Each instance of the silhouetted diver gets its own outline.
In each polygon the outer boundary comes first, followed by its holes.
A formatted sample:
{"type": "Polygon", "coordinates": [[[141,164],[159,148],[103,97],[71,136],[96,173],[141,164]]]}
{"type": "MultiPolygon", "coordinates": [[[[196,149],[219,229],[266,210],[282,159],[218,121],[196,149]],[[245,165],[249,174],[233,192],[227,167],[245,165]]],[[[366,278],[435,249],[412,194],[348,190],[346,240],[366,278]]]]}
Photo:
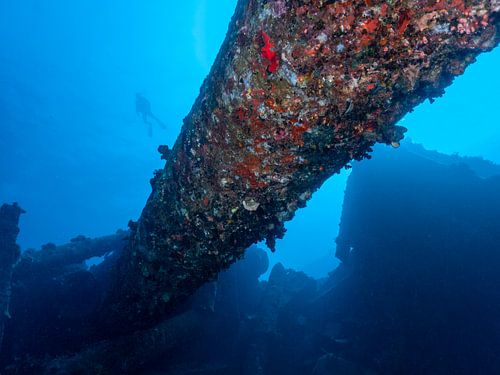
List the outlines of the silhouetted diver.
{"type": "Polygon", "coordinates": [[[149,101],[142,95],[136,92],[136,113],[141,116],[145,124],[148,125],[148,133],[149,137],[152,137],[152,125],[153,125],[149,119],[153,119],[161,128],[166,129],[166,125],[153,114],[151,110],[151,105],[149,101]]]}

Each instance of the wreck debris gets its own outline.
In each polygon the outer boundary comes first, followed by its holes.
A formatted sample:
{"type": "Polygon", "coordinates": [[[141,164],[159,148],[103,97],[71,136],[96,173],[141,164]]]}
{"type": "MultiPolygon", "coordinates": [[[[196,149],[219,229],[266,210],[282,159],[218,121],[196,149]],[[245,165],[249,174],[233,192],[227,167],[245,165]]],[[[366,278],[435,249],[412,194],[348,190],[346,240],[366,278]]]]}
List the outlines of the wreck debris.
{"type": "Polygon", "coordinates": [[[113,341],[102,342],[75,355],[68,357],[59,357],[52,360],[48,363],[39,364],[40,374],[53,375],[80,374],[84,375],[107,374],[132,374],[142,370],[148,364],[163,357],[167,353],[174,351],[177,347],[188,346],[197,340],[205,331],[200,314],[195,311],[188,311],[164,322],[149,330],[136,332],[135,334],[123,337],[113,341]]]}
{"type": "Polygon", "coordinates": [[[89,259],[95,257],[102,257],[113,252],[118,252],[122,251],[126,244],[126,240],[129,235],[128,231],[119,230],[116,234],[93,239],[81,236],[75,237],[67,244],[59,246],[52,244],[43,245],[41,251],[27,250],[23,253],[22,261],[18,266],[22,268],[29,262],[30,269],[40,268],[51,269],[63,272],[65,267],[80,264],[89,259]]]}
{"type": "Polygon", "coordinates": [[[20,252],[18,245],[16,243],[17,236],[19,232],[18,224],[20,215],[26,212],[15,203],[11,205],[4,204],[0,208],[0,348],[1,350],[4,333],[5,320],[10,318],[9,308],[11,293],[11,279],[14,266],[19,258],[20,252]]]}
{"type": "Polygon", "coordinates": [[[500,313],[500,300],[497,293],[500,287],[500,250],[500,222],[491,219],[500,213],[500,167],[483,159],[448,155],[426,150],[421,146],[405,142],[398,151],[383,147],[376,148],[371,163],[357,163],[348,179],[337,243],[337,250],[343,264],[330,277],[328,289],[311,309],[316,315],[312,322],[322,322],[315,327],[316,332],[324,332],[336,322],[341,322],[338,331],[347,342],[338,354],[349,353],[347,359],[358,361],[377,374],[459,373],[464,374],[495,374],[500,365],[500,358],[488,355],[500,351],[500,336],[494,327],[500,313]]]}
{"type": "Polygon", "coordinates": [[[11,316],[8,320],[4,333],[5,347],[0,352],[0,367],[11,358],[21,358],[29,353],[34,356],[40,353],[49,354],[60,353],[80,349],[83,344],[96,341],[96,331],[86,321],[100,306],[102,294],[109,284],[110,272],[127,243],[128,232],[120,230],[114,235],[92,239],[81,236],[73,238],[69,243],[60,246],[46,245],[40,250],[26,249],[11,271],[11,294],[9,311],[11,316]],[[99,264],[98,268],[91,264],[99,264]]]}
{"type": "MultiPolygon", "coordinates": [[[[4,345],[17,348],[3,374],[183,374],[200,373],[235,374],[315,374],[474,373],[495,374],[499,367],[500,357],[491,355],[500,349],[500,337],[494,329],[500,310],[498,266],[500,262],[498,221],[492,220],[499,211],[500,166],[481,159],[443,155],[406,142],[398,152],[379,146],[372,163],[356,163],[348,183],[337,250],[343,249],[342,265],[326,279],[318,282],[301,273],[286,269],[280,263],[273,267],[268,281],[259,282],[259,276],[267,271],[270,262],[264,250],[249,248],[245,257],[219,276],[217,281],[204,286],[180,309],[180,313],[146,330],[91,344],[76,354],[67,348],[73,343],[63,340],[64,349],[52,356],[41,336],[28,329],[4,345]],[[30,335],[36,337],[35,348],[44,347],[42,356],[19,348],[30,335]]],[[[24,326],[31,324],[28,314],[26,319],[10,321],[9,325],[24,326]]],[[[48,304],[38,311],[38,315],[47,315],[48,304]]],[[[310,193],[305,193],[300,199],[308,200],[310,193]]],[[[46,287],[42,296],[49,297],[46,287]]],[[[58,332],[51,327],[51,335],[58,332]]],[[[73,298],[83,299],[78,293],[73,298]]]]}
{"type": "Polygon", "coordinates": [[[482,52],[492,49],[498,42],[499,7],[496,1],[431,0],[423,3],[416,0],[393,2],[354,0],[334,1],[274,1],[240,0],[225,42],[192,110],[186,118],[180,135],[169,157],[170,161],[155,177],[153,190],[114,277],[115,285],[101,314],[103,327],[120,325],[128,330],[150,325],[208,280],[242,256],[245,249],[253,243],[265,239],[270,246],[284,234],[284,222],[291,219],[297,209],[306,205],[300,198],[305,191],[315,192],[328,177],[338,172],[351,161],[365,159],[375,143],[380,142],[397,146],[406,130],[395,125],[407,112],[426,99],[441,96],[445,88],[482,52]],[[245,211],[237,209],[248,196],[258,197],[259,207],[247,202],[245,211]],[[167,292],[169,299],[161,298],[167,292]]]}
{"type": "MultiPolygon", "coordinates": [[[[477,55],[498,45],[500,3],[496,0],[444,0],[383,2],[374,0],[305,1],[293,0],[239,0],[226,40],[172,150],[162,147],[159,151],[167,162],[165,168],[154,173],[151,195],[138,222],[130,222],[130,240],[113,271],[105,276],[111,283],[104,298],[93,290],[100,288],[98,276],[108,272],[110,264],[98,266],[92,273],[78,269],[62,276],[76,277],[76,285],[83,286],[95,309],[78,315],[85,327],[77,327],[68,318],[56,333],[65,339],[71,336],[75,352],[82,346],[105,338],[106,348],[128,347],[134,335],[120,335],[143,329],[154,336],[152,341],[164,339],[152,326],[161,321],[206,282],[240,258],[251,244],[264,239],[272,249],[285,232],[284,225],[324,182],[351,162],[368,157],[372,146],[378,142],[398,146],[406,129],[395,125],[405,114],[426,99],[439,97],[456,76],[462,74],[477,55]]],[[[49,259],[59,251],[55,245],[47,245],[41,255],[49,259]]],[[[85,244],[87,239],[79,238],[72,245],[85,244]]],[[[74,297],[73,290],[66,288],[63,292],[74,297]]],[[[352,248],[345,246],[346,257],[352,248]]],[[[50,324],[39,329],[54,329],[50,324]]]]}

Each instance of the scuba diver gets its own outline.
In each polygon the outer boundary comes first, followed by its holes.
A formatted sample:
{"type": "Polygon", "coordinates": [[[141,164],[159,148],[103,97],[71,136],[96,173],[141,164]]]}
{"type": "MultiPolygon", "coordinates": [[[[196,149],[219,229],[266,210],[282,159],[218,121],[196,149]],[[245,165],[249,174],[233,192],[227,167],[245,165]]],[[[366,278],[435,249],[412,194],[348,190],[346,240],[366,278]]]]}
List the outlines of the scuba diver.
{"type": "Polygon", "coordinates": [[[148,137],[152,137],[153,124],[152,124],[151,120],[153,120],[163,129],[167,129],[166,125],[153,114],[151,110],[151,105],[149,101],[142,95],[136,92],[136,111],[137,115],[141,116],[144,122],[148,127],[148,137]]]}

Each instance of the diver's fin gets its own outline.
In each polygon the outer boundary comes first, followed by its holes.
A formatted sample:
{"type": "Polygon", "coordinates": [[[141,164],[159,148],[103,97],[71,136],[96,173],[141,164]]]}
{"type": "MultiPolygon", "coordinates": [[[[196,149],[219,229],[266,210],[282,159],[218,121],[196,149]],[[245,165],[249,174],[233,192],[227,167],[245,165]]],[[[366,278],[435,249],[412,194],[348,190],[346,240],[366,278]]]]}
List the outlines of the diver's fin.
{"type": "Polygon", "coordinates": [[[167,129],[167,126],[159,119],[154,115],[151,115],[152,118],[157,122],[158,126],[159,126],[163,129],[167,129]]]}

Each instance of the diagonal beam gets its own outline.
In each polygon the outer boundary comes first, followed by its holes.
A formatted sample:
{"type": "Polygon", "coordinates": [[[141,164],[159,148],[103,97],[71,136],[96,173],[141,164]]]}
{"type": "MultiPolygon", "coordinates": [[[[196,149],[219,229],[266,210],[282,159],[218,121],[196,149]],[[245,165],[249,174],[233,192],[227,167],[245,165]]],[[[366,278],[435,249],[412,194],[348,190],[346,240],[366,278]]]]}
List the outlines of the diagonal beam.
{"type": "Polygon", "coordinates": [[[214,65],[182,127],[181,133],[172,151],[165,154],[167,164],[152,180],[153,190],[138,222],[132,226],[131,240],[114,275],[115,282],[101,313],[103,326],[131,330],[152,324],[203,284],[241,257],[245,249],[254,242],[265,240],[272,249],[275,239],[284,236],[284,223],[292,218],[324,181],[348,165],[350,161],[364,159],[377,141],[398,146],[405,130],[395,125],[403,116],[425,100],[442,95],[445,88],[473,62],[477,55],[497,46],[500,4],[498,0],[404,0],[388,2],[375,0],[311,1],[287,0],[240,0],[224,43],[214,65]]]}

